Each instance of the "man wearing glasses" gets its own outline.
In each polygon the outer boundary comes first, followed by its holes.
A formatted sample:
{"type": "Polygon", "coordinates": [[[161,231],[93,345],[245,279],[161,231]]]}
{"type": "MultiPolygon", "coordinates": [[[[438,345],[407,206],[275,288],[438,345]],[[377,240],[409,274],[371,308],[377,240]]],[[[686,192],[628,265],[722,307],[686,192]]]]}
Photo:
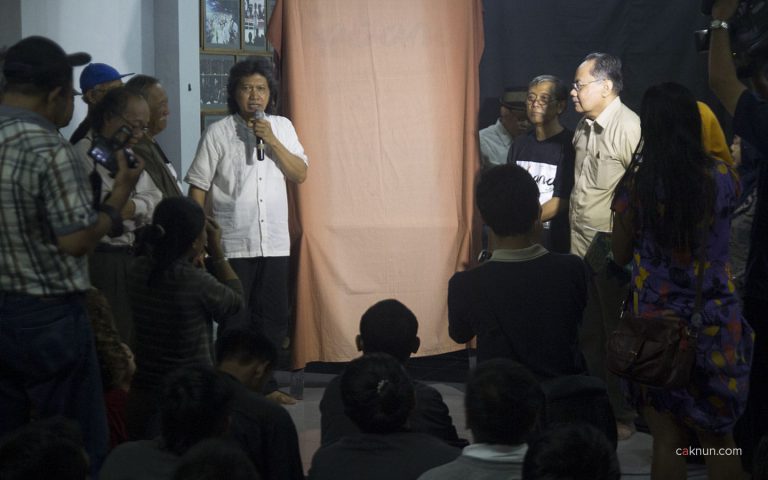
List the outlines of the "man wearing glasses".
{"type": "Polygon", "coordinates": [[[91,127],[93,109],[101,100],[108,91],[122,85],[122,78],[133,74],[134,73],[121,74],[114,68],[109,65],[101,63],[91,63],[82,70],[80,77],[80,86],[83,101],[88,105],[88,112],[86,118],[81,122],[73,133],[70,138],[70,143],[74,145],[86,136],[91,127]]]}
{"type": "Polygon", "coordinates": [[[501,165],[506,163],[510,147],[515,137],[525,132],[529,126],[525,114],[525,100],[526,92],[525,88],[506,87],[504,94],[499,99],[499,117],[495,124],[480,130],[479,137],[481,156],[481,163],[484,170],[497,165],[501,165]]]}
{"type": "Polygon", "coordinates": [[[573,141],[575,152],[575,182],[570,198],[569,215],[571,235],[571,252],[585,259],[590,272],[588,299],[581,335],[581,346],[591,373],[606,380],[610,399],[617,419],[618,440],[628,439],[635,430],[633,420],[637,414],[626,403],[619,387],[618,378],[607,372],[605,365],[606,334],[615,329],[621,302],[626,296],[630,276],[610,258],[611,204],[613,191],[629,165],[641,135],[639,117],[621,102],[619,95],[622,89],[621,60],[607,53],[590,53],[577,69],[570,94],[576,110],[584,115],[577,125],[573,141]]]}
{"type": "Polygon", "coordinates": [[[529,83],[526,101],[527,118],[535,128],[524,135],[517,138],[509,151],[508,163],[516,163],[527,170],[537,183],[540,194],[542,233],[542,245],[549,250],[558,253],[568,253],[570,249],[570,234],[568,222],[568,200],[574,183],[574,149],[572,144],[573,132],[563,127],[559,119],[567,106],[568,88],[559,78],[551,75],[541,75],[536,77],[529,83]]]}

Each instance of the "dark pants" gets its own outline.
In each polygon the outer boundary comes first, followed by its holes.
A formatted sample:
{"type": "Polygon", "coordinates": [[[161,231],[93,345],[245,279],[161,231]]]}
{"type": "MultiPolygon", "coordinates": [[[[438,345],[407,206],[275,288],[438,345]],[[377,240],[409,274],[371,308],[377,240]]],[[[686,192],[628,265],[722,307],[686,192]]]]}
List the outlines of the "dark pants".
{"type": "Polygon", "coordinates": [[[93,472],[97,472],[106,455],[108,447],[108,431],[100,372],[93,340],[91,326],[86,314],[83,295],[75,294],[52,297],[41,297],[0,292],[0,436],[29,422],[32,415],[43,418],[59,415],[75,420],[81,428],[93,472]]]}
{"type": "Polygon", "coordinates": [[[100,291],[107,299],[121,340],[135,349],[134,327],[127,286],[128,282],[128,275],[135,258],[130,247],[114,247],[107,245],[100,245],[89,257],[89,273],[92,285],[100,291]]]}
{"type": "Polygon", "coordinates": [[[245,308],[235,316],[228,319],[221,328],[225,330],[235,326],[247,326],[261,332],[275,345],[279,352],[283,352],[286,339],[290,334],[290,310],[288,290],[289,257],[270,257],[238,258],[230,259],[229,263],[238,276],[243,286],[245,308]]]}

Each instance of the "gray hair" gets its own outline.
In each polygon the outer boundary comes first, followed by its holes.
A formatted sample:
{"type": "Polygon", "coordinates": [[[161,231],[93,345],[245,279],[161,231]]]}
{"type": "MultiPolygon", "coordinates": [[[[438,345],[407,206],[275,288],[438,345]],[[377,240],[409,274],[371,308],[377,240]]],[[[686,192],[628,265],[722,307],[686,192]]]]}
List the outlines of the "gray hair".
{"type": "Polygon", "coordinates": [[[553,84],[553,92],[557,101],[567,101],[569,96],[569,88],[559,77],[552,75],[539,75],[531,80],[528,85],[529,90],[533,87],[542,83],[548,82],[553,84]]]}

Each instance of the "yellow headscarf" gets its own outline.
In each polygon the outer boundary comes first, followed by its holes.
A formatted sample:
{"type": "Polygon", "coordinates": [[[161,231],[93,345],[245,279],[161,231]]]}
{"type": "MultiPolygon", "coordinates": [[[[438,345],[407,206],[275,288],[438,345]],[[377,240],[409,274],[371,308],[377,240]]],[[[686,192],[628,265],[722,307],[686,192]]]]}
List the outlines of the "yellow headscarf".
{"type": "Polygon", "coordinates": [[[710,108],[703,102],[697,101],[698,108],[700,113],[702,126],[702,144],[706,152],[711,154],[727,163],[733,166],[734,162],[730,152],[729,146],[726,141],[724,133],[717,118],[710,108]]]}

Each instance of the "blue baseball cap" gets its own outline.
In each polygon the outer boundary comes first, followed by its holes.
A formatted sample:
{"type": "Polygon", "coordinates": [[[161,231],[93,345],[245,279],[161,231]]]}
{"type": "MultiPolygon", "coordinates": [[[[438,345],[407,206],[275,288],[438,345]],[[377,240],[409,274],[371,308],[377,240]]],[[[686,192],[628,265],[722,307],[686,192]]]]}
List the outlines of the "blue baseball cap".
{"type": "Polygon", "coordinates": [[[80,90],[84,93],[97,85],[120,79],[127,76],[133,75],[133,73],[121,74],[115,69],[107,64],[99,63],[92,63],[85,67],[80,76],[80,90]]]}

